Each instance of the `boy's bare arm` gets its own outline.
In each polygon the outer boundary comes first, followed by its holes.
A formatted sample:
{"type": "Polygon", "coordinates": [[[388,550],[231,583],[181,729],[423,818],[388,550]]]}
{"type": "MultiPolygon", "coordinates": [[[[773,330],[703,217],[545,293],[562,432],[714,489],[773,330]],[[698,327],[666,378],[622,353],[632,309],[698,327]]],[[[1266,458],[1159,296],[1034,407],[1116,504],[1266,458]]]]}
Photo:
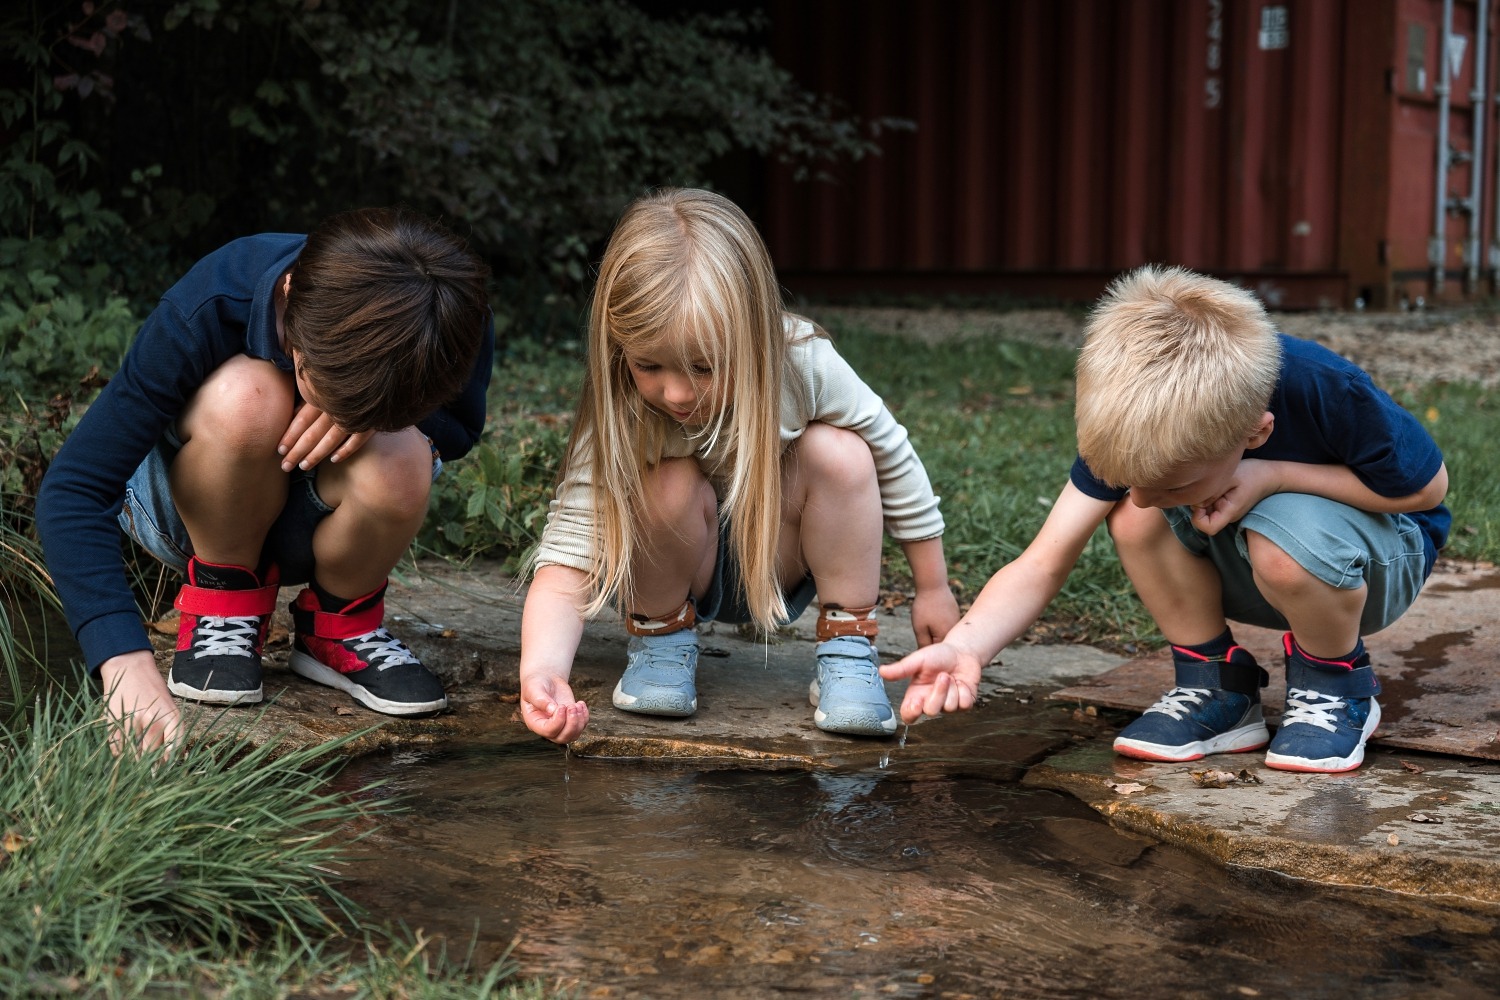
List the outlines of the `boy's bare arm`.
{"type": "Polygon", "coordinates": [[[1063,489],[1041,529],[1023,553],[994,574],[969,610],[940,643],[923,648],[895,663],[881,667],[882,676],[889,680],[911,678],[901,709],[904,722],[971,707],[983,667],[1034,623],[1063,585],[1087,542],[1115,504],[1085,496],[1070,481],[1063,489]]]}
{"type": "Polygon", "coordinates": [[[1278,493],[1300,493],[1322,497],[1373,513],[1407,513],[1431,509],[1442,502],[1447,493],[1448,477],[1445,464],[1420,491],[1400,497],[1387,497],[1370,490],[1349,467],[1342,465],[1323,465],[1284,461],[1246,459],[1240,462],[1232,488],[1210,506],[1194,510],[1193,519],[1196,527],[1208,534],[1215,534],[1225,526],[1238,521],[1265,497],[1278,493]]]}
{"type": "Polygon", "coordinates": [[[524,722],[535,733],[558,743],[568,743],[581,734],[589,719],[587,705],[575,699],[567,682],[583,630],[583,619],[579,610],[586,583],[586,574],[573,568],[549,564],[538,569],[528,592],[523,611],[520,674],[520,705],[524,722]]]}

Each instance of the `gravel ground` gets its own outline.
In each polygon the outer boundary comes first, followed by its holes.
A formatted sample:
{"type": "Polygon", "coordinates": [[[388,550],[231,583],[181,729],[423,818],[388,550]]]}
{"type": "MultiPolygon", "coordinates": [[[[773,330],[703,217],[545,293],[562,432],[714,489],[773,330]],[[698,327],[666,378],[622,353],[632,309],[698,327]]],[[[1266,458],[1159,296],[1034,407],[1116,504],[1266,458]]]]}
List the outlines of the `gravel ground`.
{"type": "MultiPolygon", "coordinates": [[[[1291,335],[1321,342],[1365,368],[1378,383],[1388,388],[1428,381],[1476,382],[1489,386],[1500,385],[1500,310],[1472,307],[1463,309],[1398,312],[1312,312],[1271,314],[1280,329],[1291,335]]],[[[1085,316],[1082,310],[1024,309],[1009,311],[843,307],[817,307],[806,310],[815,320],[832,322],[839,318],[878,330],[931,339],[979,335],[1072,346],[1080,345],[1085,316]]]]}

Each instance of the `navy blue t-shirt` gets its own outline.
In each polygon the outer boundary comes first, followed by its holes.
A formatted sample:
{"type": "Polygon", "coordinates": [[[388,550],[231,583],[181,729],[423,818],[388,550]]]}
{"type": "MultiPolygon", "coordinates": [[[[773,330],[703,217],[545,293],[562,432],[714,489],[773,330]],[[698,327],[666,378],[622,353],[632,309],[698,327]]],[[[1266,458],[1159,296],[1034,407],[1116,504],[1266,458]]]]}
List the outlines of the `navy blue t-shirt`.
{"type": "MultiPolygon", "coordinates": [[[[1281,334],[1282,371],[1268,408],[1275,420],[1271,435],[1261,447],[1246,451],[1245,458],[1347,466],[1373,493],[1388,497],[1408,496],[1428,485],[1444,461],[1438,446],[1415,418],[1378,387],[1362,369],[1323,346],[1281,334]]],[[[1408,514],[1422,529],[1426,544],[1426,571],[1430,573],[1438,551],[1446,543],[1452,517],[1444,505],[1428,510],[1408,514]]],[[[1127,489],[1113,487],[1097,478],[1080,456],[1071,468],[1070,479],[1082,493],[1099,500],[1116,501],[1125,497],[1127,489]]]]}

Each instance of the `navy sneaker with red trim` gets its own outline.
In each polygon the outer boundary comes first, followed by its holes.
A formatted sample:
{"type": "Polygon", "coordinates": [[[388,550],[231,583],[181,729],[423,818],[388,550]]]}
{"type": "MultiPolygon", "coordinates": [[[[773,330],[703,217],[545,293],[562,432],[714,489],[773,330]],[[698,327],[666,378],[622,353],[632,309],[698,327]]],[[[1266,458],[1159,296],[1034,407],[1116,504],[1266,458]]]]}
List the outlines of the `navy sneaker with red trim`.
{"type": "Polygon", "coordinates": [[[1281,770],[1318,773],[1337,773],[1357,769],[1364,761],[1366,743],[1380,724],[1381,712],[1375,697],[1381,690],[1369,657],[1361,645],[1359,653],[1350,661],[1329,661],[1310,656],[1296,645],[1290,632],[1283,637],[1287,671],[1287,702],[1277,733],[1271,741],[1265,759],[1268,767],[1281,770]]]}
{"type": "Polygon", "coordinates": [[[1175,762],[1195,760],[1209,754],[1255,750],[1267,745],[1271,736],[1264,720],[1259,694],[1270,678],[1245,648],[1233,645],[1223,658],[1206,658],[1182,647],[1172,647],[1176,686],[1123,729],[1112,746],[1121,755],[1144,760],[1175,762]]]}
{"type": "Polygon", "coordinates": [[[385,585],[337,612],[324,611],[312,589],[304,589],[290,606],[295,634],[289,665],[293,671],[314,682],[345,691],[366,708],[389,715],[410,717],[435,714],[448,707],[442,684],[403,643],[383,628],[385,585]]]}
{"type": "Polygon", "coordinates": [[[167,681],[169,691],[176,696],[203,703],[225,705],[253,704],[262,701],[262,654],[277,595],[279,574],[274,566],[267,571],[264,582],[248,568],[208,563],[195,557],[189,558],[186,581],[173,604],[180,611],[177,647],[167,681]]]}

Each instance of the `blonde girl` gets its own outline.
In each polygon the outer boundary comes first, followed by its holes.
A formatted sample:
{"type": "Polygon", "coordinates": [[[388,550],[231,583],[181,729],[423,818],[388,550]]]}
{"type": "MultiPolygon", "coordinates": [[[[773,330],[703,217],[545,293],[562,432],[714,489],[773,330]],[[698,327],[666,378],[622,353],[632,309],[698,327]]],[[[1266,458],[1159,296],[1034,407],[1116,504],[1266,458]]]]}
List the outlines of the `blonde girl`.
{"type": "Polygon", "coordinates": [[[590,312],[587,373],[560,483],[541,542],[523,616],[520,672],[522,715],[534,733],[567,743],[583,732],[590,714],[567,685],[585,619],[612,605],[622,609],[629,637],[626,668],[612,696],[616,709],[647,714],[684,717],[696,711],[697,621],[752,622],[765,632],[798,616],[817,595],[820,605],[810,695],[817,727],[842,734],[889,735],[898,725],[879,677],[874,640],[883,530],[901,542],[916,581],[913,627],[920,645],[940,641],[959,616],[948,584],[938,500],[905,431],[811,322],[784,312],[772,263],[752,223],[735,204],[707,190],[666,190],[635,201],[623,214],[604,254],[590,312]]]}

